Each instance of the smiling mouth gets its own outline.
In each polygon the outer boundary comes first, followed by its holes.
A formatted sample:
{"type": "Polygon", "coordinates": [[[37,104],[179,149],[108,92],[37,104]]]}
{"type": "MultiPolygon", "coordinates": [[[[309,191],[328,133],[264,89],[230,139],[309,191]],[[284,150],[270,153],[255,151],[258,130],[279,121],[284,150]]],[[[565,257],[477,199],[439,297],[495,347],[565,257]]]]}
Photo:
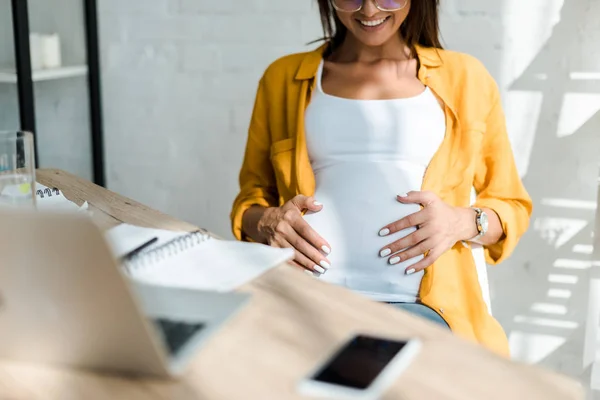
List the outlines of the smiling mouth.
{"type": "Polygon", "coordinates": [[[382,18],[380,19],[367,21],[363,20],[357,20],[362,26],[369,27],[376,27],[381,25],[387,21],[390,17],[389,15],[388,17],[382,18]]]}

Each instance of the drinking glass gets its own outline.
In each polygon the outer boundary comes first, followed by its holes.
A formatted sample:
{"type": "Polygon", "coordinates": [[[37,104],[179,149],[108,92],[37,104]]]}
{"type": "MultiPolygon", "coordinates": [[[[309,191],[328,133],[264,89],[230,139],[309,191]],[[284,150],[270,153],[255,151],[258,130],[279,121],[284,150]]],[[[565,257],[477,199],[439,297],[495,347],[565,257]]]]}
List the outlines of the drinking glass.
{"type": "Polygon", "coordinates": [[[28,132],[0,132],[0,207],[4,207],[35,208],[36,203],[34,141],[33,135],[28,132]]]}

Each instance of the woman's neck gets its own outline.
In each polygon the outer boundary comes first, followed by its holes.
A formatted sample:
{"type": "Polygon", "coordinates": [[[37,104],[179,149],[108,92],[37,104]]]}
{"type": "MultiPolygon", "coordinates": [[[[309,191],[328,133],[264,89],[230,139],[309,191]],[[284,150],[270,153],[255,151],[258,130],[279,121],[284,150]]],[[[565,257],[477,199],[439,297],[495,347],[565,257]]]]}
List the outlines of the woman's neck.
{"type": "Polygon", "coordinates": [[[342,44],[332,57],[338,62],[357,62],[372,63],[383,59],[400,60],[406,60],[410,58],[410,53],[404,41],[399,35],[395,36],[381,46],[368,46],[357,40],[352,34],[347,34],[342,44]]]}

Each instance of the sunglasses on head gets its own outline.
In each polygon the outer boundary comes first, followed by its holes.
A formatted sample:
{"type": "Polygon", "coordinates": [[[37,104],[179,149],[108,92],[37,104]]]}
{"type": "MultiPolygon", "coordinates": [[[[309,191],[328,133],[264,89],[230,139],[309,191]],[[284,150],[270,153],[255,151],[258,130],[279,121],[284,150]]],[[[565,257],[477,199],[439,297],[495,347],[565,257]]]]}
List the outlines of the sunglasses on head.
{"type": "Polygon", "coordinates": [[[408,4],[408,0],[332,0],[332,4],[335,9],[342,12],[356,12],[360,11],[363,7],[366,1],[373,1],[376,7],[381,11],[388,11],[386,12],[397,11],[403,9],[408,4]]]}

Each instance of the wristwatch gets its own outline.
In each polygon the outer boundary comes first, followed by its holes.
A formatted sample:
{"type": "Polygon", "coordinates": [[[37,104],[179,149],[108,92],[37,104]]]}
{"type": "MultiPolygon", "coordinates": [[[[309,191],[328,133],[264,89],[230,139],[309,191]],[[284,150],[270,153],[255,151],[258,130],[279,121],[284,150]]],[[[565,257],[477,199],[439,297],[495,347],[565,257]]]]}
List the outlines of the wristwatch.
{"type": "Polygon", "coordinates": [[[487,233],[489,226],[489,222],[487,213],[482,210],[483,209],[473,207],[472,209],[476,212],[476,226],[478,231],[478,235],[474,237],[471,241],[474,241],[482,237],[487,233]]]}

